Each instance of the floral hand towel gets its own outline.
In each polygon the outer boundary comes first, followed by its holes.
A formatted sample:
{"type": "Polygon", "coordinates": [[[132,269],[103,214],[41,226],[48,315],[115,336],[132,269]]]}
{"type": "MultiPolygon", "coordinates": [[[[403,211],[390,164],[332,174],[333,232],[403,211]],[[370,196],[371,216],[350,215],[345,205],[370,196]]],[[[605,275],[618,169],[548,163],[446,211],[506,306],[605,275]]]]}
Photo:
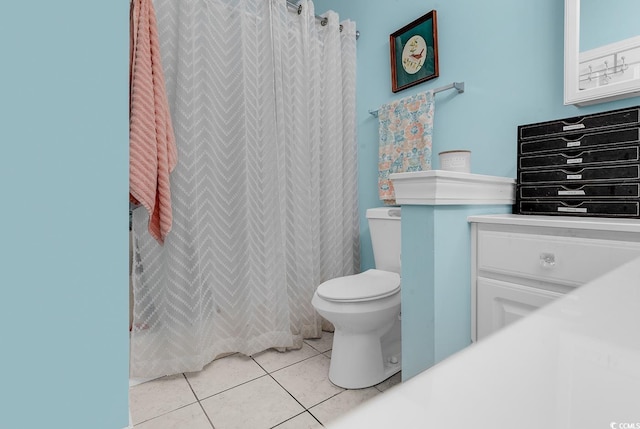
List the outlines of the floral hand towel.
{"type": "Polygon", "coordinates": [[[431,170],[433,120],[434,116],[434,94],[432,90],[383,105],[378,111],[379,125],[379,175],[378,184],[380,200],[389,205],[395,204],[395,195],[393,185],[388,176],[393,173],[431,170]]]}

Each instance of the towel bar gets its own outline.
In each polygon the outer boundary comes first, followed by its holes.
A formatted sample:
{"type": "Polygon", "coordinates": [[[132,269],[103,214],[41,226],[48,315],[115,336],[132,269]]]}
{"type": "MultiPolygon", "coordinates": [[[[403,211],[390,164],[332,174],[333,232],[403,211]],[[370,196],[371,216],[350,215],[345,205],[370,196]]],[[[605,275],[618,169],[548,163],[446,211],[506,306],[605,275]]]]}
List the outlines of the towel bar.
{"type": "MultiPolygon", "coordinates": [[[[465,86],[464,82],[452,82],[454,83],[448,85],[437,88],[433,90],[434,94],[451,89],[455,88],[459,94],[464,92],[464,86],[465,86]]],[[[369,110],[369,114],[370,114],[375,117],[378,117],[378,110],[369,110]]]]}

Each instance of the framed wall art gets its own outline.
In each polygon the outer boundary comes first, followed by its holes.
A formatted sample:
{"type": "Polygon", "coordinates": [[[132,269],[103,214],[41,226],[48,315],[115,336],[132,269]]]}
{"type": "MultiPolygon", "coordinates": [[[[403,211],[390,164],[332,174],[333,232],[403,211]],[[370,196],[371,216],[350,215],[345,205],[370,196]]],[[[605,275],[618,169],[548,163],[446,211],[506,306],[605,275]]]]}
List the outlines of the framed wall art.
{"type": "Polygon", "coordinates": [[[438,63],[437,34],[437,20],[436,11],[433,10],[400,29],[390,35],[390,46],[392,89],[394,93],[439,76],[438,63]]]}

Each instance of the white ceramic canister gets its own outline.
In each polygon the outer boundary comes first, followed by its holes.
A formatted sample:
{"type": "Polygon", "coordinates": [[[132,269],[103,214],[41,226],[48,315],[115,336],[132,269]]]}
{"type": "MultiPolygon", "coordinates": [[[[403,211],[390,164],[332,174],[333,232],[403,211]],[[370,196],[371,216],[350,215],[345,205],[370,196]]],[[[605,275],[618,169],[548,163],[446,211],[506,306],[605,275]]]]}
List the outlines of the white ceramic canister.
{"type": "Polygon", "coordinates": [[[471,169],[470,163],[471,151],[467,150],[451,150],[449,151],[444,151],[439,153],[440,165],[440,169],[443,170],[470,173],[471,169]]]}

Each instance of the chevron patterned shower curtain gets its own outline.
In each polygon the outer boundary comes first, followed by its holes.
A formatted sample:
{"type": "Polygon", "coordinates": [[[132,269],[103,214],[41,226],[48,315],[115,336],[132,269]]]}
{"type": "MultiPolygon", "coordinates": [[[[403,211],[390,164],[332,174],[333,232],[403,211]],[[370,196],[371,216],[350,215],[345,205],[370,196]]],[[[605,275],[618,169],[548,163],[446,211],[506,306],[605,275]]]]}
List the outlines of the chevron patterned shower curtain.
{"type": "Polygon", "coordinates": [[[142,210],[133,210],[134,254],[134,311],[131,338],[130,377],[145,378],[199,370],[221,353],[238,352],[248,355],[270,348],[301,348],[303,338],[321,336],[321,320],[310,303],[316,286],[327,279],[354,273],[359,267],[355,114],[355,23],[339,22],[336,13],[327,12],[328,26],[319,26],[311,0],[302,0],[301,15],[287,9],[286,0],[155,0],[163,67],[178,152],[178,164],[171,176],[173,227],[162,246],[147,233],[148,215],[142,210]]]}

